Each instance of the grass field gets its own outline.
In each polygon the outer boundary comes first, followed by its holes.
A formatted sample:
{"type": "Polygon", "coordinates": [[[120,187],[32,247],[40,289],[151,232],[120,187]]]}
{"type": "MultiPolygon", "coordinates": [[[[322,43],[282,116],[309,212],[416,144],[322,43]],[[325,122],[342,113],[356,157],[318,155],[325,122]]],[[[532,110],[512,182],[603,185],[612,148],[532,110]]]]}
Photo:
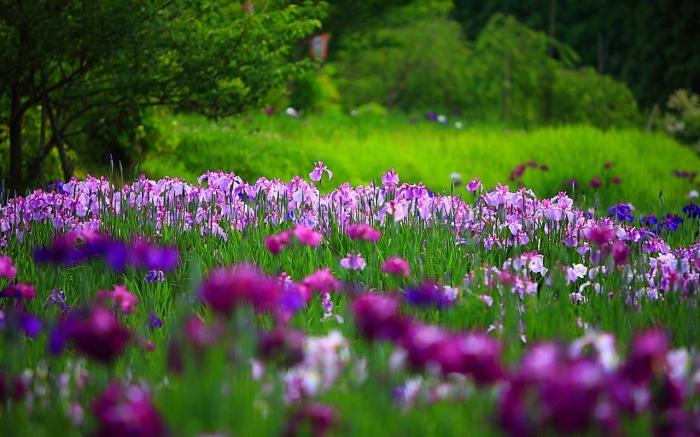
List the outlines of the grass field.
{"type": "Polygon", "coordinates": [[[206,187],[163,181],[144,181],[122,188],[118,197],[107,181],[89,181],[63,187],[61,193],[41,193],[2,209],[4,255],[10,256],[16,272],[2,259],[3,290],[0,325],[0,432],[4,435],[124,435],[276,434],[302,424],[313,435],[416,435],[445,435],[460,430],[480,435],[516,434],[521,425],[535,432],[613,432],[618,425],[627,433],[648,434],[657,426],[689,431],[693,423],[672,421],[679,414],[697,415],[698,392],[692,387],[700,338],[697,304],[699,258],[697,218],[688,218],[677,228],[634,229],[627,223],[595,219],[558,197],[563,216],[546,218],[552,203],[514,193],[474,191],[473,206],[458,201],[449,212],[437,206],[455,201],[406,186],[393,188],[389,180],[379,192],[363,187],[344,188],[319,198],[315,185],[304,182],[251,185],[248,191],[229,175],[209,175],[206,187]],[[276,256],[264,238],[295,228],[295,222],[311,223],[323,236],[294,236],[276,256]],[[180,259],[175,265],[136,242],[130,250],[111,238],[127,241],[138,235],[146,236],[151,244],[176,247],[180,259]],[[538,343],[560,349],[560,357],[544,365],[546,377],[538,380],[531,365],[538,343]],[[349,237],[350,221],[369,222],[383,234],[376,242],[349,237]],[[253,262],[262,270],[251,278],[227,269],[215,282],[213,268],[253,262]],[[394,255],[406,259],[411,273],[394,275],[381,264],[394,255]],[[304,288],[317,291],[300,307],[290,310],[284,293],[300,293],[304,288]],[[367,262],[362,270],[343,268],[343,259],[354,252],[367,262]],[[526,376],[532,396],[505,402],[526,376]],[[56,226],[75,229],[77,240],[55,240],[56,226]],[[633,394],[651,400],[628,412],[624,398],[633,394]],[[614,423],[596,416],[605,403],[614,402],[614,423]],[[577,358],[567,357],[576,340],[589,342],[577,358]],[[665,383],[688,391],[668,401],[665,383]],[[373,338],[368,326],[402,333],[373,338]],[[381,299],[360,312],[355,305],[366,297],[381,299]],[[333,278],[309,279],[322,268],[329,268],[333,278]],[[526,425],[519,422],[519,407],[530,410],[526,425]],[[257,307],[272,292],[274,306],[257,307]],[[601,332],[613,334],[614,344],[602,342],[601,332]],[[398,313],[386,316],[388,303],[395,302],[398,313]],[[576,379],[583,364],[590,379],[576,379]],[[107,238],[88,230],[97,224],[107,238]],[[573,268],[590,270],[590,274],[576,275],[573,268]],[[671,253],[657,232],[677,250],[671,253]],[[398,216],[403,204],[408,215],[398,216]],[[383,218],[373,215],[386,208],[383,218]]]}
{"type": "Polygon", "coordinates": [[[647,213],[678,209],[685,202],[688,192],[698,186],[673,176],[673,170],[700,171],[700,158],[690,150],[661,134],[629,130],[602,131],[586,126],[547,127],[528,131],[506,131],[502,128],[464,125],[461,131],[453,127],[454,119],[443,125],[422,120],[412,124],[407,116],[391,116],[330,114],[295,118],[282,115],[227,119],[215,121],[188,115],[154,118],[162,136],[157,151],[151,154],[140,168],[152,177],[177,176],[193,182],[202,173],[211,169],[233,171],[248,181],[261,176],[288,179],[313,162],[321,159],[332,168],[336,177],[325,187],[333,187],[343,182],[366,183],[375,180],[388,168],[395,168],[403,181],[414,182],[422,181],[433,190],[444,192],[450,191],[450,173],[459,172],[465,183],[477,176],[490,188],[501,182],[516,186],[508,177],[516,166],[533,161],[549,166],[549,171],[526,169],[521,181],[541,196],[551,196],[566,188],[565,181],[575,177],[580,183],[576,197],[583,204],[591,204],[596,197],[601,208],[620,202],[629,202],[647,213]],[[602,187],[596,190],[589,188],[589,182],[596,177],[601,179],[602,187]],[[614,175],[623,181],[618,185],[611,184],[614,175]],[[606,161],[614,164],[611,169],[604,169],[606,161]]]}

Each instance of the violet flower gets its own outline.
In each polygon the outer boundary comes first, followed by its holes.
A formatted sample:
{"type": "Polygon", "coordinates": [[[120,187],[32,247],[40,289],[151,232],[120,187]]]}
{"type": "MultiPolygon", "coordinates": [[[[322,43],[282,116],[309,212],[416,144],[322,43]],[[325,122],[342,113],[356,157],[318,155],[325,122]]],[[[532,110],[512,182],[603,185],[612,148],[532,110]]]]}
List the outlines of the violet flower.
{"type": "Polygon", "coordinates": [[[151,270],[144,276],[144,280],[147,282],[164,282],[165,280],[165,273],[161,270],[151,270]]]}
{"type": "Polygon", "coordinates": [[[164,324],[162,320],[158,317],[154,311],[150,311],[148,315],[148,327],[153,330],[162,328],[164,324]]]}
{"type": "Polygon", "coordinates": [[[442,309],[446,308],[454,302],[455,297],[449,294],[438,283],[431,281],[426,281],[415,287],[408,287],[403,294],[405,300],[412,305],[422,307],[432,307],[442,309]]]}
{"type": "Polygon", "coordinates": [[[634,217],[632,214],[633,208],[630,204],[620,203],[609,208],[609,217],[615,218],[619,221],[626,221],[631,223],[634,221],[634,217]]]}
{"type": "Polygon", "coordinates": [[[50,304],[59,306],[62,312],[65,314],[69,311],[69,307],[65,301],[65,295],[63,291],[53,288],[49,295],[48,302],[50,304]]]}

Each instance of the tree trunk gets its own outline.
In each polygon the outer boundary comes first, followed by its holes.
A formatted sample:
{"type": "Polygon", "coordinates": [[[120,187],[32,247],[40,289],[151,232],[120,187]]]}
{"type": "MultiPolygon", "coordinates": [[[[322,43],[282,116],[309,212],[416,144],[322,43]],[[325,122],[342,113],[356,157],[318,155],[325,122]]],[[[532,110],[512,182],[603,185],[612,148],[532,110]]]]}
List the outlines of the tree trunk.
{"type": "Polygon", "coordinates": [[[23,113],[21,109],[20,94],[15,88],[11,92],[11,102],[9,122],[10,157],[9,168],[9,175],[8,186],[10,190],[20,191],[23,187],[22,158],[22,135],[23,113]]]}
{"type": "Polygon", "coordinates": [[[58,150],[62,168],[64,176],[64,181],[68,182],[72,178],[73,174],[73,167],[71,162],[67,155],[65,148],[65,144],[60,138],[56,143],[57,150],[58,150]]]}
{"type": "Polygon", "coordinates": [[[73,175],[73,167],[71,162],[67,155],[65,147],[65,142],[63,136],[63,131],[59,119],[61,115],[60,113],[55,113],[50,101],[46,98],[45,102],[47,110],[47,113],[55,141],[55,146],[58,151],[65,182],[69,181],[73,175]]]}

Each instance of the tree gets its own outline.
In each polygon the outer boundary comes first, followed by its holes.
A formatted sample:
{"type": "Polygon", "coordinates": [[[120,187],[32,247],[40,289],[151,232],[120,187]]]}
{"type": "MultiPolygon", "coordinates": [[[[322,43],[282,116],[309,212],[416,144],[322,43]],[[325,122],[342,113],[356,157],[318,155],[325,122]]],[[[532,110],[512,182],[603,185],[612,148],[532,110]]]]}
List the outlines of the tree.
{"type": "Polygon", "coordinates": [[[20,190],[27,187],[32,176],[25,171],[36,171],[51,150],[57,150],[65,178],[70,177],[73,168],[68,151],[89,157],[103,146],[91,140],[113,138],[103,149],[127,155],[133,138],[118,139],[131,136],[144,108],[157,104],[201,112],[210,116],[222,116],[237,113],[260,103],[270,89],[280,86],[310,65],[310,61],[291,62],[289,54],[291,46],[319,26],[325,5],[308,1],[298,6],[281,0],[254,3],[253,11],[238,2],[224,3],[202,0],[37,0],[19,2],[0,0],[0,113],[9,145],[8,186],[20,190]],[[35,127],[24,124],[31,114],[38,114],[40,143],[31,157],[27,153],[26,134],[35,127]]]}
{"type": "Polygon", "coordinates": [[[598,73],[610,75],[628,84],[642,105],[649,107],[655,104],[663,105],[668,95],[678,88],[700,89],[700,53],[693,44],[687,42],[700,40],[700,9],[696,0],[655,0],[645,1],[621,0],[613,2],[602,0],[575,1],[571,0],[491,0],[486,2],[478,0],[454,0],[453,17],[460,22],[468,39],[475,38],[493,15],[499,13],[513,16],[529,27],[544,32],[551,30],[550,36],[570,46],[579,53],[583,64],[595,67],[598,73]]]}

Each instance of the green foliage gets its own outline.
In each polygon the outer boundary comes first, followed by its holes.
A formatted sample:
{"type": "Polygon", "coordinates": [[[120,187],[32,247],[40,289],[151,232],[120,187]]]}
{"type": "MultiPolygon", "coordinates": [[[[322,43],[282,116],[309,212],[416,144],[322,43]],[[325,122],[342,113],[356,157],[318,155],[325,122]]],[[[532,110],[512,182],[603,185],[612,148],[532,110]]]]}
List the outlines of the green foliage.
{"type": "Polygon", "coordinates": [[[639,123],[639,114],[637,110],[637,104],[633,94],[626,85],[611,78],[597,73],[591,67],[575,70],[561,69],[556,71],[553,93],[553,121],[561,123],[584,123],[603,128],[631,126],[639,123]]]}
{"type": "Polygon", "coordinates": [[[351,49],[344,50],[338,57],[339,85],[345,106],[351,108],[369,102],[378,102],[388,107],[411,108],[446,108],[463,107],[469,105],[470,73],[467,68],[469,50],[456,23],[441,17],[434,17],[378,29],[371,33],[358,36],[351,49]]]}
{"type": "Polygon", "coordinates": [[[282,0],[259,3],[248,13],[241,2],[220,3],[203,0],[99,1],[58,1],[34,0],[29,2],[0,1],[0,121],[6,128],[10,152],[9,183],[16,188],[23,188],[29,181],[23,174],[32,174],[54,148],[59,152],[65,178],[74,173],[69,155],[76,154],[106,163],[108,155],[117,156],[128,164],[139,159],[146,143],[140,118],[144,107],[163,105],[218,116],[234,114],[261,104],[273,90],[307,70],[311,65],[309,60],[292,61],[291,47],[319,26],[326,5],[307,1],[295,4],[282,0]],[[26,141],[37,124],[24,124],[28,111],[39,109],[47,138],[41,140],[36,154],[28,156],[26,141]]]}

